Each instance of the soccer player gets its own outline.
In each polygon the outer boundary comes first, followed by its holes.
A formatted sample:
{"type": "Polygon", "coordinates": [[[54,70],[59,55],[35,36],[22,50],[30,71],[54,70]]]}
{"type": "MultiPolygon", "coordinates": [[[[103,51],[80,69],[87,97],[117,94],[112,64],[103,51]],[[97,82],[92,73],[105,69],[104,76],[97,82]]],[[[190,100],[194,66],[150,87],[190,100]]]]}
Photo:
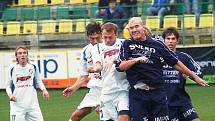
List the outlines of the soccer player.
{"type": "Polygon", "coordinates": [[[49,94],[44,85],[39,75],[39,71],[37,67],[33,64],[30,63],[28,57],[28,50],[25,46],[20,46],[16,48],[15,53],[17,63],[12,65],[8,68],[8,81],[6,89],[6,91],[9,97],[10,103],[10,121],[43,121],[43,117],[40,109],[37,96],[36,88],[37,84],[42,91],[44,97],[47,101],[49,98],[49,94]]]}
{"type": "Polygon", "coordinates": [[[95,51],[92,56],[93,56],[93,62],[95,65],[89,68],[88,69],[89,72],[100,72],[101,70],[102,82],[102,88],[100,100],[100,120],[105,121],[130,121],[129,113],[128,92],[129,86],[128,82],[126,78],[125,72],[118,72],[115,67],[115,63],[118,57],[120,48],[123,40],[117,39],[117,25],[109,22],[102,25],[102,35],[103,43],[95,45],[94,48],[95,51]],[[96,48],[99,47],[99,49],[96,48]]]}
{"type": "Polygon", "coordinates": [[[129,42],[125,40],[121,47],[120,52],[120,56],[121,62],[119,66],[119,70],[126,71],[128,81],[129,81],[131,87],[129,91],[129,105],[130,109],[131,117],[134,121],[169,121],[167,98],[165,87],[165,82],[163,78],[163,66],[162,62],[165,61],[169,65],[189,76],[195,80],[199,84],[203,86],[209,85],[204,80],[199,77],[193,72],[188,69],[181,61],[179,61],[172,51],[167,48],[162,41],[153,40],[151,37],[147,36],[144,30],[144,25],[142,19],[139,17],[132,17],[128,23],[128,29],[132,38],[129,42]]]}
{"type": "MultiPolygon", "coordinates": [[[[200,121],[197,114],[195,109],[192,105],[191,100],[188,94],[185,90],[186,79],[183,73],[179,72],[170,66],[169,67],[166,63],[163,67],[164,68],[163,72],[165,81],[167,84],[167,88],[169,111],[170,121],[177,121],[175,120],[184,121],[200,121]]],[[[179,34],[176,28],[172,27],[171,27],[164,30],[162,36],[164,39],[165,44],[169,49],[173,51],[179,60],[198,76],[202,77],[202,74],[200,70],[200,66],[193,60],[191,56],[186,53],[182,52],[176,51],[176,47],[178,42],[179,36],[179,34]]]]}
{"type": "Polygon", "coordinates": [[[78,79],[75,84],[71,87],[66,88],[63,92],[63,94],[66,98],[67,97],[73,94],[76,90],[80,88],[81,86],[82,85],[87,83],[87,87],[90,88],[89,92],[87,93],[82,101],[78,107],[73,113],[70,118],[69,121],[79,121],[91,112],[93,108],[97,108],[98,111],[100,93],[101,91],[101,82],[99,78],[99,73],[91,73],[91,74],[87,72],[87,68],[93,64],[92,51],[92,47],[96,44],[101,42],[101,27],[99,23],[93,22],[91,23],[89,23],[86,28],[89,44],[85,46],[82,50],[82,52],[80,58],[81,62],[80,67],[80,75],[78,79]],[[89,81],[89,77],[91,78],[89,81]]]}

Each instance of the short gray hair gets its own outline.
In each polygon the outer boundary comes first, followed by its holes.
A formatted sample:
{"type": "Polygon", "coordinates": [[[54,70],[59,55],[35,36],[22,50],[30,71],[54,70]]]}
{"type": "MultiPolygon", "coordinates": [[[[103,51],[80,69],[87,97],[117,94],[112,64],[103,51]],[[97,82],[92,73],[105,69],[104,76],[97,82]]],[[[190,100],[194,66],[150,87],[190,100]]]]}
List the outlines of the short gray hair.
{"type": "Polygon", "coordinates": [[[143,25],[144,25],[141,17],[133,17],[129,19],[128,24],[128,28],[129,26],[129,24],[134,23],[139,23],[143,25]]]}

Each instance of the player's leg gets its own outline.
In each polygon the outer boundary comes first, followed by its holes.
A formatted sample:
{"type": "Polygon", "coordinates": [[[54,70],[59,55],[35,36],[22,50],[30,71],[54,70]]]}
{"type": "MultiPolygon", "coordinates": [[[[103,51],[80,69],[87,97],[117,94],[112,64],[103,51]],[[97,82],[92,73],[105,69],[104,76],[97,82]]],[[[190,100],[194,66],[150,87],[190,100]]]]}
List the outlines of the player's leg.
{"type": "Polygon", "coordinates": [[[181,115],[179,120],[182,121],[200,121],[200,120],[197,113],[196,109],[192,106],[191,102],[187,101],[185,105],[184,103],[181,109],[180,107],[180,115],[181,115]]]}
{"type": "Polygon", "coordinates": [[[169,120],[172,121],[179,121],[179,107],[174,106],[170,106],[168,107],[169,109],[169,120]]]}
{"type": "Polygon", "coordinates": [[[26,114],[26,118],[25,116],[26,121],[44,121],[42,113],[39,107],[31,110],[29,110],[26,114]]]}
{"type": "Polygon", "coordinates": [[[133,121],[149,121],[148,113],[147,109],[150,104],[149,105],[148,97],[144,96],[141,90],[137,89],[137,90],[133,88],[132,87],[129,91],[129,107],[131,119],[133,121]]]}
{"type": "Polygon", "coordinates": [[[74,111],[76,112],[73,112],[70,118],[73,121],[79,121],[83,118],[90,113],[91,113],[92,109],[96,107],[98,105],[99,105],[100,89],[98,88],[91,88],[88,93],[87,93],[82,101],[78,107],[79,108],[74,111]]]}
{"type": "Polygon", "coordinates": [[[86,108],[76,109],[72,114],[70,120],[75,121],[79,121],[83,118],[90,113],[91,113],[92,109],[92,107],[84,107],[86,108]]]}
{"type": "Polygon", "coordinates": [[[130,117],[129,106],[129,100],[128,102],[129,98],[128,95],[128,91],[122,91],[120,92],[119,93],[119,94],[116,98],[117,105],[116,105],[118,112],[119,117],[118,115],[118,117],[119,121],[130,121],[130,117]]]}
{"type": "Polygon", "coordinates": [[[101,95],[100,100],[100,121],[118,121],[118,114],[115,106],[113,102],[113,97],[110,93],[109,95],[101,95]]]}
{"type": "Polygon", "coordinates": [[[166,92],[164,89],[160,88],[159,89],[151,90],[150,95],[151,99],[152,99],[150,104],[151,104],[149,111],[150,111],[150,116],[152,119],[150,120],[155,121],[161,120],[164,121],[169,121],[169,114],[168,103],[167,99],[166,92]]]}
{"type": "Polygon", "coordinates": [[[25,119],[25,112],[19,111],[15,112],[10,113],[10,121],[24,121],[25,119]]]}

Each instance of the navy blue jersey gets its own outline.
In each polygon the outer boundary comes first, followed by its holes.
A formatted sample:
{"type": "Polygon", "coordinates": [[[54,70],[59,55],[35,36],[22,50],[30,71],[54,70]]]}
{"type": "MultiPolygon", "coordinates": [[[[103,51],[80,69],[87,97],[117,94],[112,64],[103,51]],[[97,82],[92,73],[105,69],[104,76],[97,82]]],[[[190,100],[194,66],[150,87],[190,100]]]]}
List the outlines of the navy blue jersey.
{"type": "Polygon", "coordinates": [[[163,73],[163,66],[162,62],[164,61],[170,65],[171,66],[175,65],[178,61],[178,60],[173,52],[168,49],[164,44],[163,42],[154,40],[152,38],[148,38],[144,41],[126,40],[123,44],[120,50],[120,58],[123,62],[123,60],[128,60],[139,57],[144,56],[145,56],[149,59],[148,63],[140,63],[136,64],[130,68],[131,69],[126,70],[127,78],[131,86],[135,85],[138,81],[142,81],[142,82],[147,84],[150,86],[155,87],[159,87],[164,84],[163,73]]]}
{"type": "MultiPolygon", "coordinates": [[[[185,86],[186,80],[183,76],[182,73],[176,70],[170,66],[169,66],[166,64],[164,64],[164,68],[163,73],[165,81],[167,84],[167,91],[169,103],[170,106],[180,106],[184,104],[189,101],[190,101],[190,97],[189,96],[185,90],[185,86]]],[[[201,77],[201,75],[200,66],[193,60],[191,56],[185,53],[176,51],[176,55],[179,60],[192,71],[194,72],[201,77]]]]}

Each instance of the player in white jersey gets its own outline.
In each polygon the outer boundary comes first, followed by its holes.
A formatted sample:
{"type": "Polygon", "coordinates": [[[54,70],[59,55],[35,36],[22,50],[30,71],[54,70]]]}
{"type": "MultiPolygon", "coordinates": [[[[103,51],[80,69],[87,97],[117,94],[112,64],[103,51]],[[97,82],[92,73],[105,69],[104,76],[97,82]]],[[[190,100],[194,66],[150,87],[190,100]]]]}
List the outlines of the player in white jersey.
{"type": "Polygon", "coordinates": [[[40,109],[37,96],[36,87],[37,85],[41,89],[46,100],[50,99],[49,98],[49,94],[44,85],[39,75],[39,71],[37,67],[33,64],[30,64],[28,60],[28,52],[27,48],[23,46],[18,46],[15,52],[17,63],[10,66],[8,70],[8,80],[7,84],[6,91],[9,97],[10,103],[10,121],[43,121],[43,117],[40,109]]]}
{"type": "Polygon", "coordinates": [[[101,82],[99,78],[96,78],[100,76],[98,73],[91,73],[91,74],[87,72],[87,68],[93,64],[92,57],[92,53],[91,55],[93,45],[94,45],[101,42],[101,28],[99,23],[96,23],[94,22],[87,25],[87,34],[89,42],[89,44],[83,48],[80,58],[81,62],[80,69],[80,75],[78,79],[75,84],[71,87],[66,88],[63,92],[63,94],[66,98],[67,97],[71,95],[84,84],[88,83],[87,84],[87,87],[90,88],[89,92],[87,93],[82,101],[78,107],[72,115],[69,121],[79,121],[91,112],[93,108],[98,108],[99,104],[99,100],[101,89],[101,82]],[[89,79],[90,76],[90,81],[89,79]]]}
{"type": "Polygon", "coordinates": [[[95,65],[89,68],[88,69],[89,72],[100,72],[101,70],[102,84],[102,88],[100,100],[100,120],[105,121],[128,121],[130,120],[129,115],[128,94],[129,84],[126,78],[126,74],[123,72],[118,72],[115,67],[115,63],[118,57],[120,47],[122,43],[122,40],[117,39],[117,25],[116,25],[112,23],[105,23],[102,27],[102,33],[103,43],[98,44],[94,46],[94,50],[92,55],[93,57],[93,62],[95,65]],[[98,48],[100,49],[95,49],[98,48]]]}

